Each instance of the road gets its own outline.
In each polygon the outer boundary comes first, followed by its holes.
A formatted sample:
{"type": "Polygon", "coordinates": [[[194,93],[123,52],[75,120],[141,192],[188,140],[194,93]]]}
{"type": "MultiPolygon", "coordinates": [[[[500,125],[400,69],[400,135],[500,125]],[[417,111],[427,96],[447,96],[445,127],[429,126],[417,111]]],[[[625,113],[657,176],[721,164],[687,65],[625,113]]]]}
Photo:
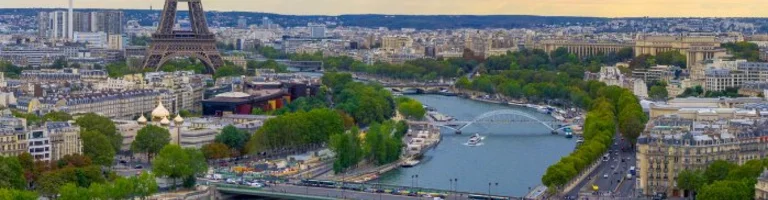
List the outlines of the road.
{"type": "Polygon", "coordinates": [[[630,145],[626,142],[621,140],[621,136],[617,135],[614,140],[614,145],[609,149],[610,155],[608,161],[602,161],[599,165],[587,178],[577,185],[573,190],[566,193],[566,196],[578,196],[582,198],[587,197],[594,196],[629,197],[634,197],[635,177],[628,179],[626,177],[631,166],[636,166],[636,156],[634,151],[622,151],[621,147],[628,148],[630,145]],[[592,185],[597,185],[599,189],[597,193],[593,192],[592,185]]]}

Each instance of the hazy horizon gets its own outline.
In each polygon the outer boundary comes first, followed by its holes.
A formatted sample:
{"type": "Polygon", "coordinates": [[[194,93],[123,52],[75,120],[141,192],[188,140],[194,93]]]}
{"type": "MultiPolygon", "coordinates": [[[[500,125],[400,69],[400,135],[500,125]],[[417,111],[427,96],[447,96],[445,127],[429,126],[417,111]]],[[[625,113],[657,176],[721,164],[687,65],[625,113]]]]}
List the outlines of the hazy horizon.
{"type": "MultiPolygon", "coordinates": [[[[535,1],[525,0],[279,0],[275,1],[257,0],[203,0],[204,8],[208,11],[226,11],[259,12],[292,15],[333,15],[356,14],[427,15],[528,15],[551,16],[608,17],[743,17],[768,17],[768,12],[762,11],[763,6],[768,8],[768,1],[760,0],[678,0],[674,1],[660,0],[539,0],[535,1]]],[[[102,9],[149,9],[151,5],[156,10],[161,10],[164,0],[75,0],[75,9],[85,9],[89,8],[102,9]]],[[[0,2],[0,8],[66,8],[69,0],[45,0],[23,1],[0,2]]]]}

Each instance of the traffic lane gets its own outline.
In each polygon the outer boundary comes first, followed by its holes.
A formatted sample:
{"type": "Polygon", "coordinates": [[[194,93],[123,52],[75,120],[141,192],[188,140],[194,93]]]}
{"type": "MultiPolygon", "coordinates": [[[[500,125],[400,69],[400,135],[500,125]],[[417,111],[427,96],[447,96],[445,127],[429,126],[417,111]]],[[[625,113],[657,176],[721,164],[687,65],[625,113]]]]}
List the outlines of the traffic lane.
{"type": "MultiPolygon", "coordinates": [[[[312,187],[289,185],[274,185],[267,188],[268,191],[287,193],[307,195],[320,196],[338,198],[354,199],[369,200],[384,199],[388,200],[407,199],[415,200],[424,199],[430,199],[432,198],[396,195],[380,193],[372,193],[349,190],[343,190],[330,188],[312,187]]],[[[455,196],[451,196],[450,199],[456,199],[455,196]]],[[[462,197],[457,199],[467,199],[462,197]]]]}

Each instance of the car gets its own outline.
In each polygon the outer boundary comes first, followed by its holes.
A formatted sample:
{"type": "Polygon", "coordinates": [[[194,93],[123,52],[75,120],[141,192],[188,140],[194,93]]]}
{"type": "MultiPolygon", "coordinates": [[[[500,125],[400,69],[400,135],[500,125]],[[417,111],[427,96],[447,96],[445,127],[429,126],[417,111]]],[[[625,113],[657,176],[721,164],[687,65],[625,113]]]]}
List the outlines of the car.
{"type": "Polygon", "coordinates": [[[139,164],[140,165],[137,165],[133,168],[138,169],[143,169],[143,166],[139,164]]]}
{"type": "Polygon", "coordinates": [[[126,164],[128,162],[124,160],[120,160],[119,163],[124,164],[126,164]]]}
{"type": "Polygon", "coordinates": [[[608,174],[604,174],[603,177],[605,179],[609,178],[608,177],[608,174]]]}
{"type": "Polygon", "coordinates": [[[613,165],[609,166],[612,168],[610,169],[615,169],[615,166],[613,165]]]}
{"type": "Polygon", "coordinates": [[[618,171],[613,171],[613,174],[618,174],[618,171]]]}

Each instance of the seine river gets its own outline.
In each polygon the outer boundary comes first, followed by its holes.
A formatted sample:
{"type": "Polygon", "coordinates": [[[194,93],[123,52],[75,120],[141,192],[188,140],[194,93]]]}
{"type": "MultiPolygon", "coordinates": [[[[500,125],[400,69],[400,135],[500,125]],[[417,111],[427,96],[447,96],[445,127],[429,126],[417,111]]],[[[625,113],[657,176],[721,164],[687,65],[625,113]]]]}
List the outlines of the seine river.
{"type": "MultiPolygon", "coordinates": [[[[462,135],[455,135],[453,131],[447,129],[443,130],[443,141],[434,149],[428,152],[420,164],[412,168],[403,168],[391,171],[381,176],[380,183],[407,186],[415,185],[421,187],[451,190],[455,185],[459,191],[487,194],[489,189],[488,182],[494,183],[490,188],[492,195],[522,196],[526,194],[529,189],[541,184],[541,178],[547,167],[572,151],[575,146],[575,139],[568,139],[561,135],[551,135],[549,129],[542,125],[527,123],[523,124],[502,125],[498,124],[478,124],[465,128],[462,135]],[[470,135],[478,133],[486,137],[482,146],[470,147],[465,145],[470,135]],[[449,179],[458,179],[458,184],[452,184],[449,179]],[[411,178],[418,174],[418,178],[411,178]]],[[[490,111],[506,109],[520,110],[534,114],[542,119],[552,119],[548,116],[537,112],[529,108],[501,105],[474,101],[458,97],[452,97],[433,95],[416,95],[410,96],[446,115],[453,116],[461,121],[469,121],[477,116],[490,111]]]]}

